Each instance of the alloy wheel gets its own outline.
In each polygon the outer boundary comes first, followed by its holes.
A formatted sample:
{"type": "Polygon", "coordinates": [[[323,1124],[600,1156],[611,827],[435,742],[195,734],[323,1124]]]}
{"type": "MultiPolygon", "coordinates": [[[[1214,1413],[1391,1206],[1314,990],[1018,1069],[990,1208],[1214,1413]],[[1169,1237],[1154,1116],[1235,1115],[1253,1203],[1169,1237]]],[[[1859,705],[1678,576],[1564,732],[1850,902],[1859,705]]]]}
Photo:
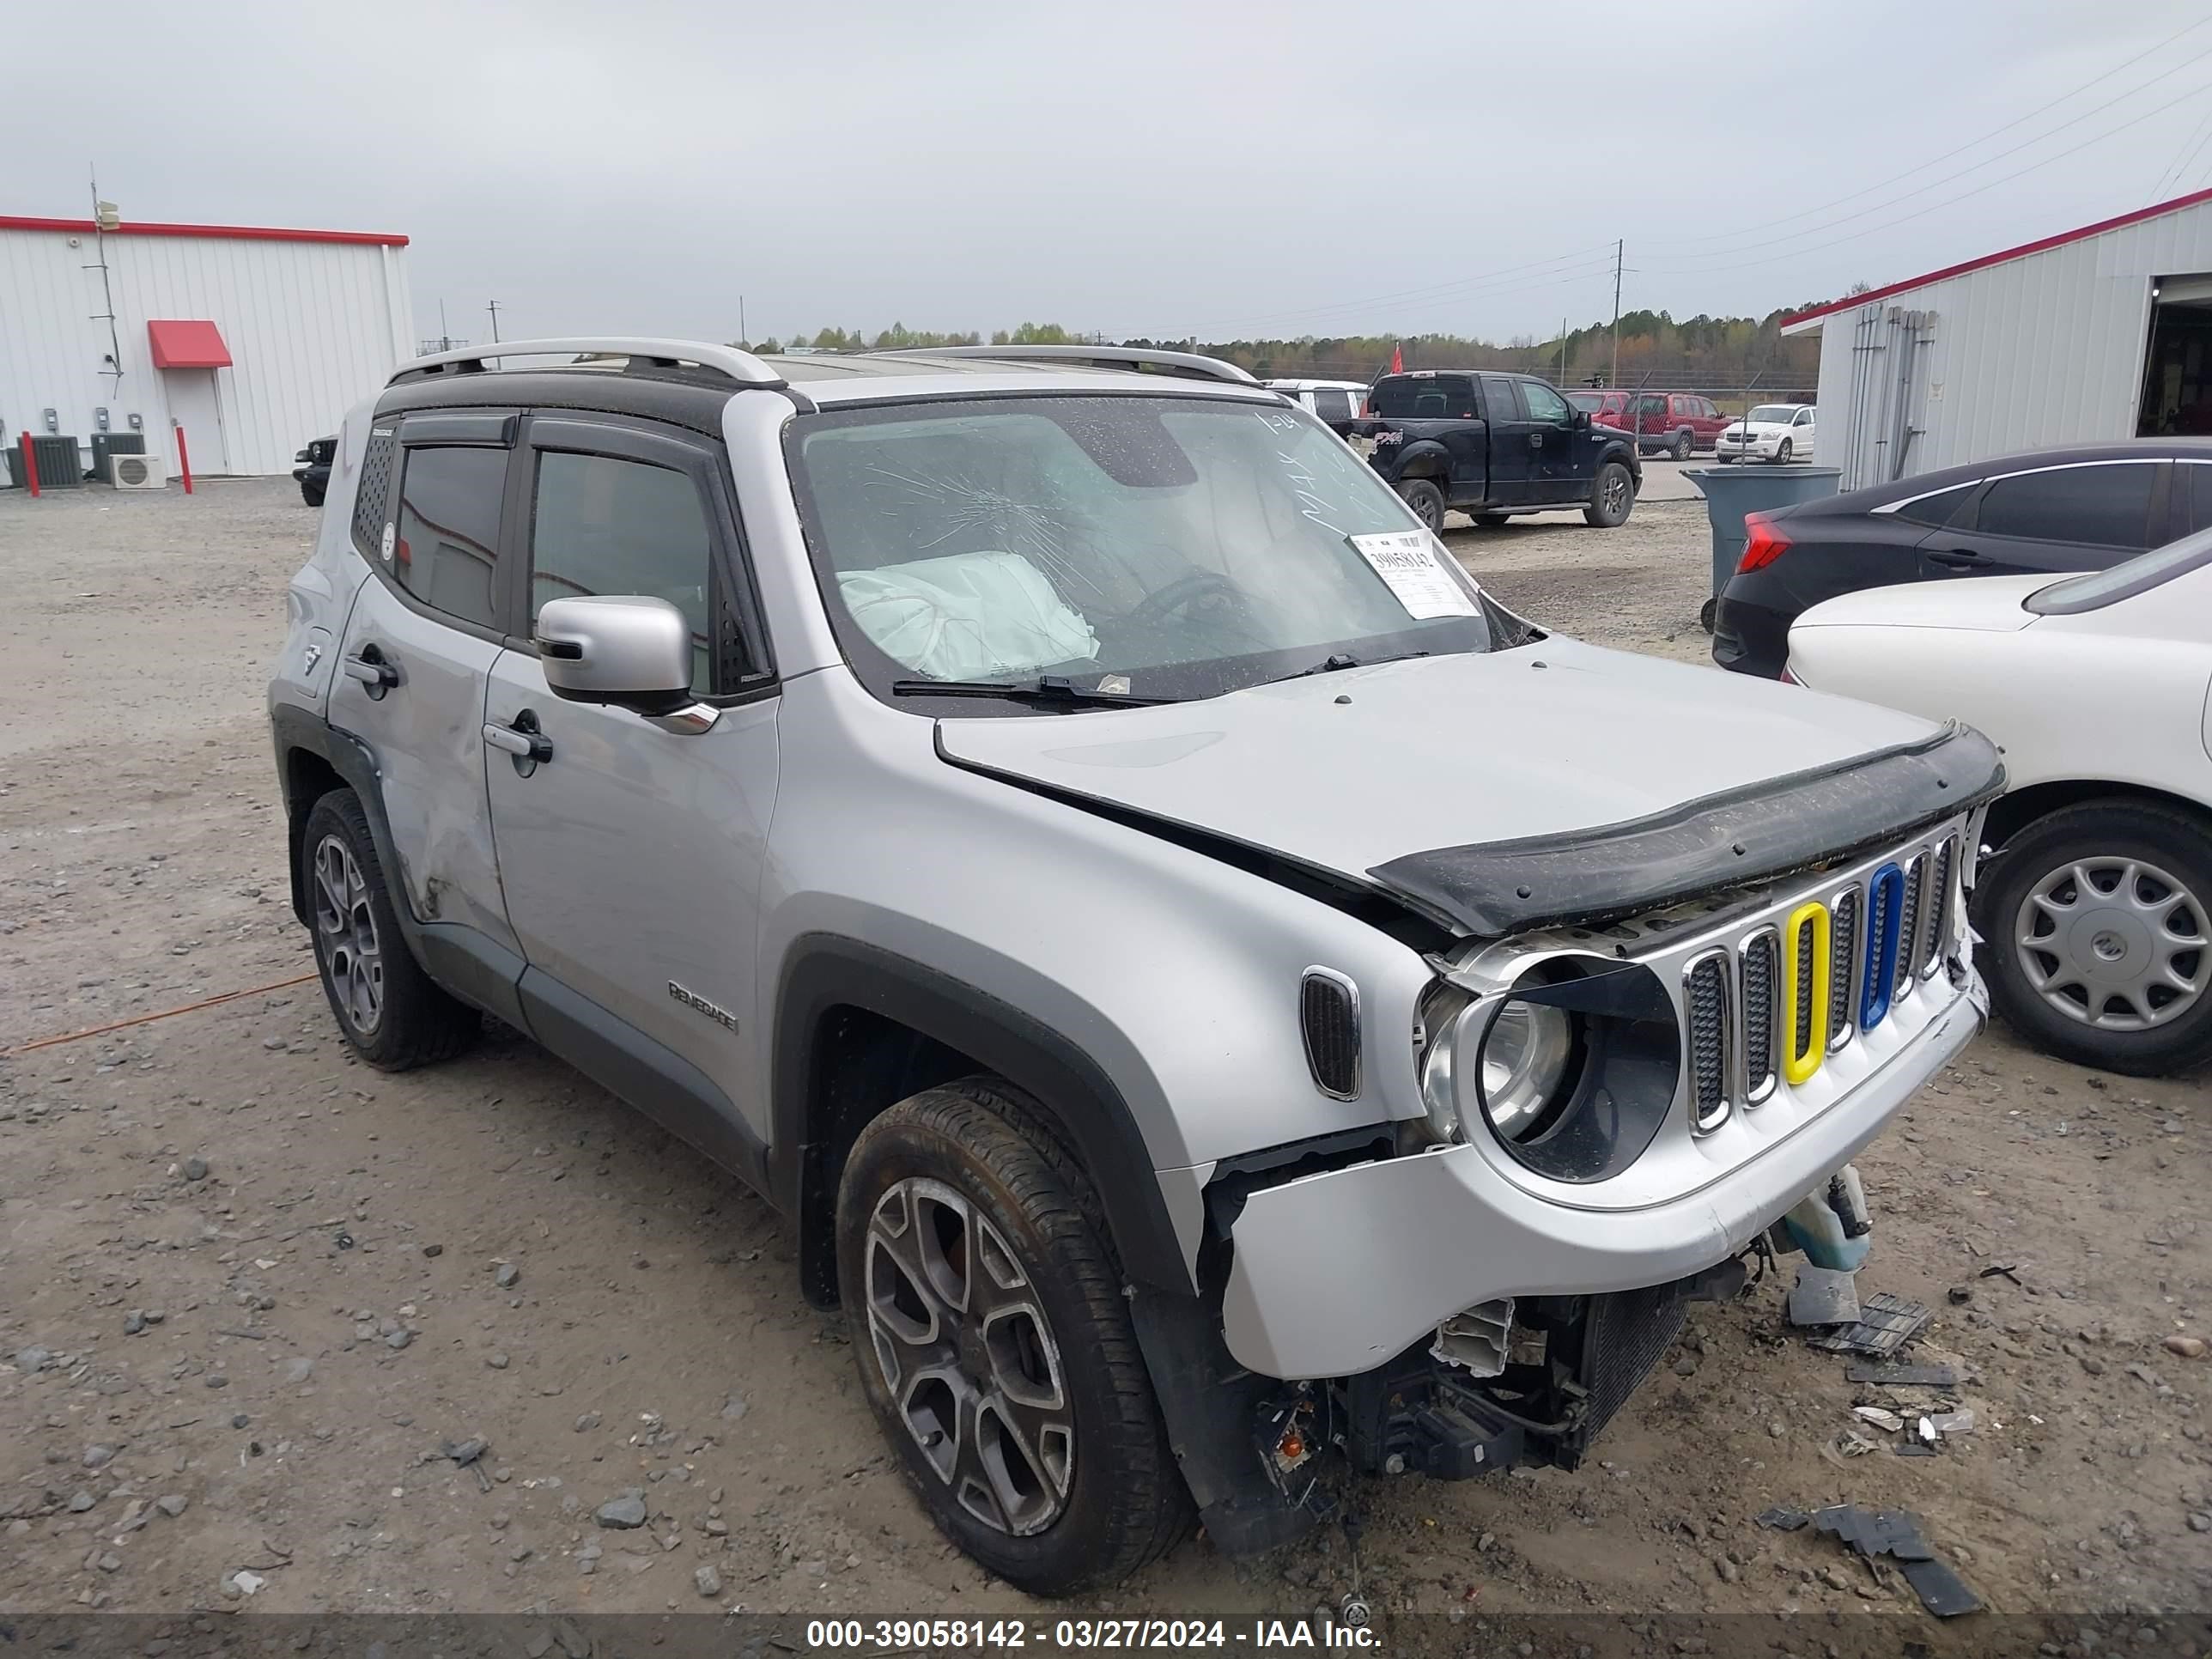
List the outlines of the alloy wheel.
{"type": "Polygon", "coordinates": [[[927,1466],[969,1516],[1000,1531],[1020,1537],[1043,1530],[1060,1516],[1072,1489],[1076,1446],[1075,1423],[1062,1356],[1030,1276],[1000,1231],[968,1200],[944,1182],[916,1176],[895,1182],[878,1200],[868,1223],[864,1271],[867,1318],[877,1362],[893,1407],[927,1466]]]}
{"type": "Polygon", "coordinates": [[[1602,507],[1608,515],[1617,514],[1625,515],[1629,509],[1632,495],[1630,481],[1625,469],[1617,467],[1608,471],[1602,488],[1602,507]]]}
{"type": "Polygon", "coordinates": [[[325,836],[313,855],[315,939],[336,1002],[356,1032],[365,1038],[374,1035],[381,1023],[384,1006],[384,969],[380,940],[365,880],[352,851],[339,836],[325,836]]]}
{"type": "Polygon", "coordinates": [[[2166,870],[2142,860],[2110,855],[2075,860],[2048,872],[2029,889],[2014,917],[2014,942],[2023,977],[2047,1004],[2069,1019],[2106,1031],[2140,1031],[2166,1024],[2197,1004],[2212,974],[2212,945],[2204,903],[2166,870]]]}

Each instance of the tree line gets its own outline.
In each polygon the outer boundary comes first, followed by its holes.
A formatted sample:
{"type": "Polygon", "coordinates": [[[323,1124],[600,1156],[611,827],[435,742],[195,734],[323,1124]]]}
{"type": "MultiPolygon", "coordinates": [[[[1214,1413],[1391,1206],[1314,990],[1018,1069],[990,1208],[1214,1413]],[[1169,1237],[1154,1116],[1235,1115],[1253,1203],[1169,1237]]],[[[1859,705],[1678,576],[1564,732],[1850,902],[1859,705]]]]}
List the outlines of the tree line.
{"type": "MultiPolygon", "coordinates": [[[[1130,338],[1117,341],[1050,324],[1024,323],[989,334],[990,345],[1105,343],[1194,351],[1237,363],[1261,379],[1304,378],[1369,381],[1387,370],[1395,349],[1407,369],[1500,369],[1534,374],[1563,385],[1607,384],[1808,391],[1817,383],[1820,343],[1816,337],[1784,337],[1779,325],[1800,306],[1759,318],[1698,316],[1678,321],[1665,311],[1627,311],[1619,319],[1617,370],[1613,326],[1609,321],[1593,323],[1544,341],[1523,335],[1502,343],[1444,333],[1220,340],[1130,338]]],[[[826,351],[860,351],[986,343],[983,333],[914,330],[896,322],[874,334],[827,326],[813,334],[763,339],[749,348],[769,353],[796,346],[826,351]]]]}

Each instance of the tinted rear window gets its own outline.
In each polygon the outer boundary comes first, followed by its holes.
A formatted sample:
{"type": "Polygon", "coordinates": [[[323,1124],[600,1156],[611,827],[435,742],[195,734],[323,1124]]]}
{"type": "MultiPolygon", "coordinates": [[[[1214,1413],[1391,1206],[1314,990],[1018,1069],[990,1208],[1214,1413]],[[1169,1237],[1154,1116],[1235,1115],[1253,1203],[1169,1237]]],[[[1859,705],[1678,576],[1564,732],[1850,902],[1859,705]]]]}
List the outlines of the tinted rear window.
{"type": "Polygon", "coordinates": [[[495,558],[507,451],[484,447],[410,447],[405,453],[393,550],[388,569],[415,598],[450,615],[486,628],[495,624],[495,558]]]}
{"type": "Polygon", "coordinates": [[[2143,549],[2151,544],[2148,529],[2154,473],[2152,463],[2061,467],[1999,479],[1991,484],[1978,506],[1978,529],[1983,533],[2102,546],[2143,549]]]}
{"type": "Polygon", "coordinates": [[[1426,418],[1464,418],[1476,413],[1471,379],[1462,375],[1439,375],[1431,377],[1386,378],[1376,385],[1372,394],[1376,416],[1388,419],[1426,418]]]}
{"type": "Polygon", "coordinates": [[[1322,389],[1312,393],[1314,411],[1324,421],[1349,420],[1357,413],[1353,396],[1349,391],[1322,389]]]}

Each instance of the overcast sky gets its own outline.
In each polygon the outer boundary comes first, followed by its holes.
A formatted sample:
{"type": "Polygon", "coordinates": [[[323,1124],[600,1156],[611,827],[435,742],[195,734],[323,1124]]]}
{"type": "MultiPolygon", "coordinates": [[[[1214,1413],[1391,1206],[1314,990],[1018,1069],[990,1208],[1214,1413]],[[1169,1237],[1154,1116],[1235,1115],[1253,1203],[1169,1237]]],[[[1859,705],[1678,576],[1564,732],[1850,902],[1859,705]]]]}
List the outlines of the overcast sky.
{"type": "Polygon", "coordinates": [[[1031,319],[1122,336],[1463,332],[1503,340],[1610,315],[1613,239],[1626,240],[1625,307],[1753,314],[1891,280],[2212,185],[2212,9],[2198,0],[1972,0],[1616,6],[1607,0],[1135,0],[763,4],[732,0],[269,5],[197,1],[163,8],[11,7],[0,55],[0,137],[10,162],[0,212],[82,215],[87,162],[127,218],[386,230],[410,235],[417,332],[485,339],[484,301],[501,301],[502,334],[650,333],[722,338],[778,334],[825,326],[988,329],[1031,319]]]}

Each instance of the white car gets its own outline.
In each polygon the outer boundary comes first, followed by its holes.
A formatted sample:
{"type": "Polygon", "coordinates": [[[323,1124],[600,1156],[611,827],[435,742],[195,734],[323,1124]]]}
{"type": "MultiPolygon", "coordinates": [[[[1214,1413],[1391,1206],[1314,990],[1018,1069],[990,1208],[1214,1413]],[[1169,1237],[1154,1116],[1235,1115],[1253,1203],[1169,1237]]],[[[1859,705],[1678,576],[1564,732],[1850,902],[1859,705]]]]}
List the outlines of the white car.
{"type": "Polygon", "coordinates": [[[1972,905],[1995,1005],[2013,1027],[2049,1051],[2083,1064],[2143,1076],[2172,1073],[2212,1056],[2212,532],[2204,531],[2098,573],[2057,579],[2037,574],[1868,589],[1828,601],[1803,612],[1790,631],[1789,677],[1808,686],[1980,727],[2003,751],[2008,792],[1990,807],[1982,841],[1995,860],[1984,865],[1972,905]]]}
{"type": "Polygon", "coordinates": [[[1312,412],[1342,436],[1352,421],[1358,416],[1370,388],[1366,382],[1310,379],[1276,379],[1261,383],[1312,412]]]}
{"type": "Polygon", "coordinates": [[[1716,442],[1717,460],[1723,465],[1740,459],[1783,463],[1811,459],[1814,451],[1816,407],[1809,404],[1778,404],[1753,406],[1745,418],[1735,422],[1723,430],[1716,442]]]}

